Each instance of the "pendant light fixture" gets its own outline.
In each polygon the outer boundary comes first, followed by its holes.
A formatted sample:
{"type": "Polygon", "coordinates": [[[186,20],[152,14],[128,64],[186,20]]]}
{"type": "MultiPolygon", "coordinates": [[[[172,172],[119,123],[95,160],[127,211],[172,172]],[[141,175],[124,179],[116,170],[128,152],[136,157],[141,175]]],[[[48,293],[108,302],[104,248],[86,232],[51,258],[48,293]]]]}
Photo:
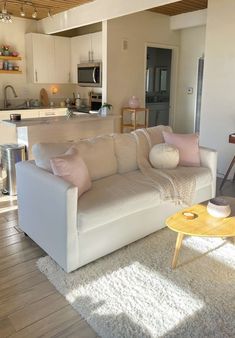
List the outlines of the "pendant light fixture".
{"type": "Polygon", "coordinates": [[[2,10],[0,14],[0,22],[7,23],[11,23],[12,21],[11,16],[7,11],[7,1],[4,1],[3,3],[2,10]]]}
{"type": "Polygon", "coordinates": [[[47,12],[49,18],[53,19],[52,10],[53,12],[53,7],[49,5],[49,6],[39,3],[39,5],[36,1],[18,0],[4,0],[2,3],[2,9],[0,9],[0,23],[5,23],[12,22],[12,18],[11,17],[12,13],[9,13],[7,9],[7,4],[9,8],[11,4],[13,4],[15,9],[15,5],[19,6],[19,16],[23,18],[31,18],[29,17],[30,15],[32,19],[37,19],[43,17],[44,17],[44,13],[47,12]],[[42,11],[43,15],[39,15],[41,14],[42,11]]]}
{"type": "Polygon", "coordinates": [[[20,9],[20,13],[21,17],[25,17],[24,5],[22,4],[21,8],[20,9]]]}

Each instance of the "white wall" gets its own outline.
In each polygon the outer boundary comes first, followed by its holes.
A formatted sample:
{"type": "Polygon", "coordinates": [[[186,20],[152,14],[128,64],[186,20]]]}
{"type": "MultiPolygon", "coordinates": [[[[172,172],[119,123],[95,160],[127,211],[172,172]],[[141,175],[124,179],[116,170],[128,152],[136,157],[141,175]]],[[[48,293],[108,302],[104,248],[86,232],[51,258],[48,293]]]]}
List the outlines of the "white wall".
{"type": "Polygon", "coordinates": [[[235,45],[234,41],[235,29],[235,22],[234,18],[235,8],[235,0],[209,0],[207,23],[205,59],[204,87],[202,101],[201,132],[200,138],[201,144],[207,146],[217,149],[219,153],[218,172],[224,174],[235,152],[235,144],[228,144],[228,135],[235,131],[235,45]]]}
{"type": "Polygon", "coordinates": [[[110,103],[114,105],[115,112],[120,114],[121,108],[127,104],[130,96],[134,95],[139,98],[142,106],[145,104],[145,71],[146,55],[145,51],[147,43],[152,44],[160,44],[166,48],[170,45],[179,46],[179,32],[175,32],[170,30],[169,22],[170,18],[166,16],[150,12],[141,12],[115,19],[109,20],[107,24],[107,70],[108,74],[107,83],[107,98],[110,103]],[[122,43],[123,39],[128,40],[128,50],[122,51],[122,43]]]}
{"type": "Polygon", "coordinates": [[[180,30],[180,42],[179,65],[179,70],[177,92],[177,101],[175,119],[175,131],[185,133],[190,133],[194,131],[194,127],[196,107],[197,78],[198,66],[198,59],[201,57],[205,50],[205,41],[206,27],[204,26],[197,27],[184,29],[180,30]],[[193,87],[193,94],[187,94],[187,87],[193,87]]]}
{"type": "MultiPolygon", "coordinates": [[[[26,73],[25,46],[25,33],[32,32],[37,32],[37,27],[36,22],[32,20],[24,19],[13,17],[13,24],[8,24],[0,23],[0,45],[5,44],[9,45],[14,47],[14,50],[17,50],[22,58],[22,61],[16,61],[20,66],[23,73],[22,75],[18,74],[0,74],[0,106],[3,99],[3,87],[9,84],[13,85],[16,91],[18,96],[17,100],[24,100],[27,98],[35,98],[39,99],[39,93],[41,88],[45,88],[52,99],[60,100],[60,98],[71,97],[74,87],[73,85],[59,85],[59,91],[56,95],[52,96],[51,91],[51,85],[41,84],[31,84],[27,82],[26,73]]],[[[13,99],[11,91],[9,91],[9,99],[13,99]]]]}
{"type": "Polygon", "coordinates": [[[189,28],[198,26],[202,26],[206,25],[207,17],[207,9],[202,9],[204,10],[201,10],[185,13],[177,15],[171,16],[170,25],[171,29],[175,30],[189,28]]]}

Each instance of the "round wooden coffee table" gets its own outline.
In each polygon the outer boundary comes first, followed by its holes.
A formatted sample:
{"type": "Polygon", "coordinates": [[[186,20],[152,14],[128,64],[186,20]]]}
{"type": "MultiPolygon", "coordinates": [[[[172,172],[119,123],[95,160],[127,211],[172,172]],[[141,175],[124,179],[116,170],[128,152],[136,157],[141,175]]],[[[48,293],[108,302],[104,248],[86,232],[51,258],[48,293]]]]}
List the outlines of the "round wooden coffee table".
{"type": "Polygon", "coordinates": [[[235,198],[222,196],[229,202],[231,207],[232,211],[231,215],[226,218],[217,218],[210,216],[207,212],[206,205],[207,207],[207,201],[201,204],[194,205],[190,207],[186,208],[175,214],[169,217],[166,221],[166,225],[172,230],[178,233],[176,243],[175,250],[172,262],[172,268],[176,268],[177,260],[181,246],[184,235],[196,236],[211,237],[235,237],[235,198]],[[193,219],[186,219],[183,213],[185,212],[193,213],[197,216],[193,219]]]}

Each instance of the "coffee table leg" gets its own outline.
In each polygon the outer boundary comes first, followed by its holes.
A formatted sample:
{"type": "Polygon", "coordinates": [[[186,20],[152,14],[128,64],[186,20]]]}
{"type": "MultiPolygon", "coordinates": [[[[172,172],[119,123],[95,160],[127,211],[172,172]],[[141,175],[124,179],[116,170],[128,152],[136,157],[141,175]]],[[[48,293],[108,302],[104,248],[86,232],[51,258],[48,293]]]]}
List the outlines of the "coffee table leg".
{"type": "Polygon", "coordinates": [[[185,234],[179,233],[178,234],[176,242],[175,250],[174,255],[172,262],[172,268],[174,269],[176,266],[177,261],[178,257],[182,242],[184,235],[185,234]]]}

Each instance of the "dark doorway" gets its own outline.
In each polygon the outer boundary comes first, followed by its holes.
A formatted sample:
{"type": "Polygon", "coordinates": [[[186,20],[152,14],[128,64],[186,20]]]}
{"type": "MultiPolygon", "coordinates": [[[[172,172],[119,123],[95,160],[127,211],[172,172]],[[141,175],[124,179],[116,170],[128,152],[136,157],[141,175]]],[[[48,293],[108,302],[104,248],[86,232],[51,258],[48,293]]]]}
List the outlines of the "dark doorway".
{"type": "Polygon", "coordinates": [[[146,85],[145,83],[146,91],[146,107],[149,108],[149,120],[148,125],[149,127],[159,125],[169,125],[169,111],[170,107],[169,104],[170,100],[171,74],[172,50],[163,48],[147,47],[146,78],[146,85]]]}

